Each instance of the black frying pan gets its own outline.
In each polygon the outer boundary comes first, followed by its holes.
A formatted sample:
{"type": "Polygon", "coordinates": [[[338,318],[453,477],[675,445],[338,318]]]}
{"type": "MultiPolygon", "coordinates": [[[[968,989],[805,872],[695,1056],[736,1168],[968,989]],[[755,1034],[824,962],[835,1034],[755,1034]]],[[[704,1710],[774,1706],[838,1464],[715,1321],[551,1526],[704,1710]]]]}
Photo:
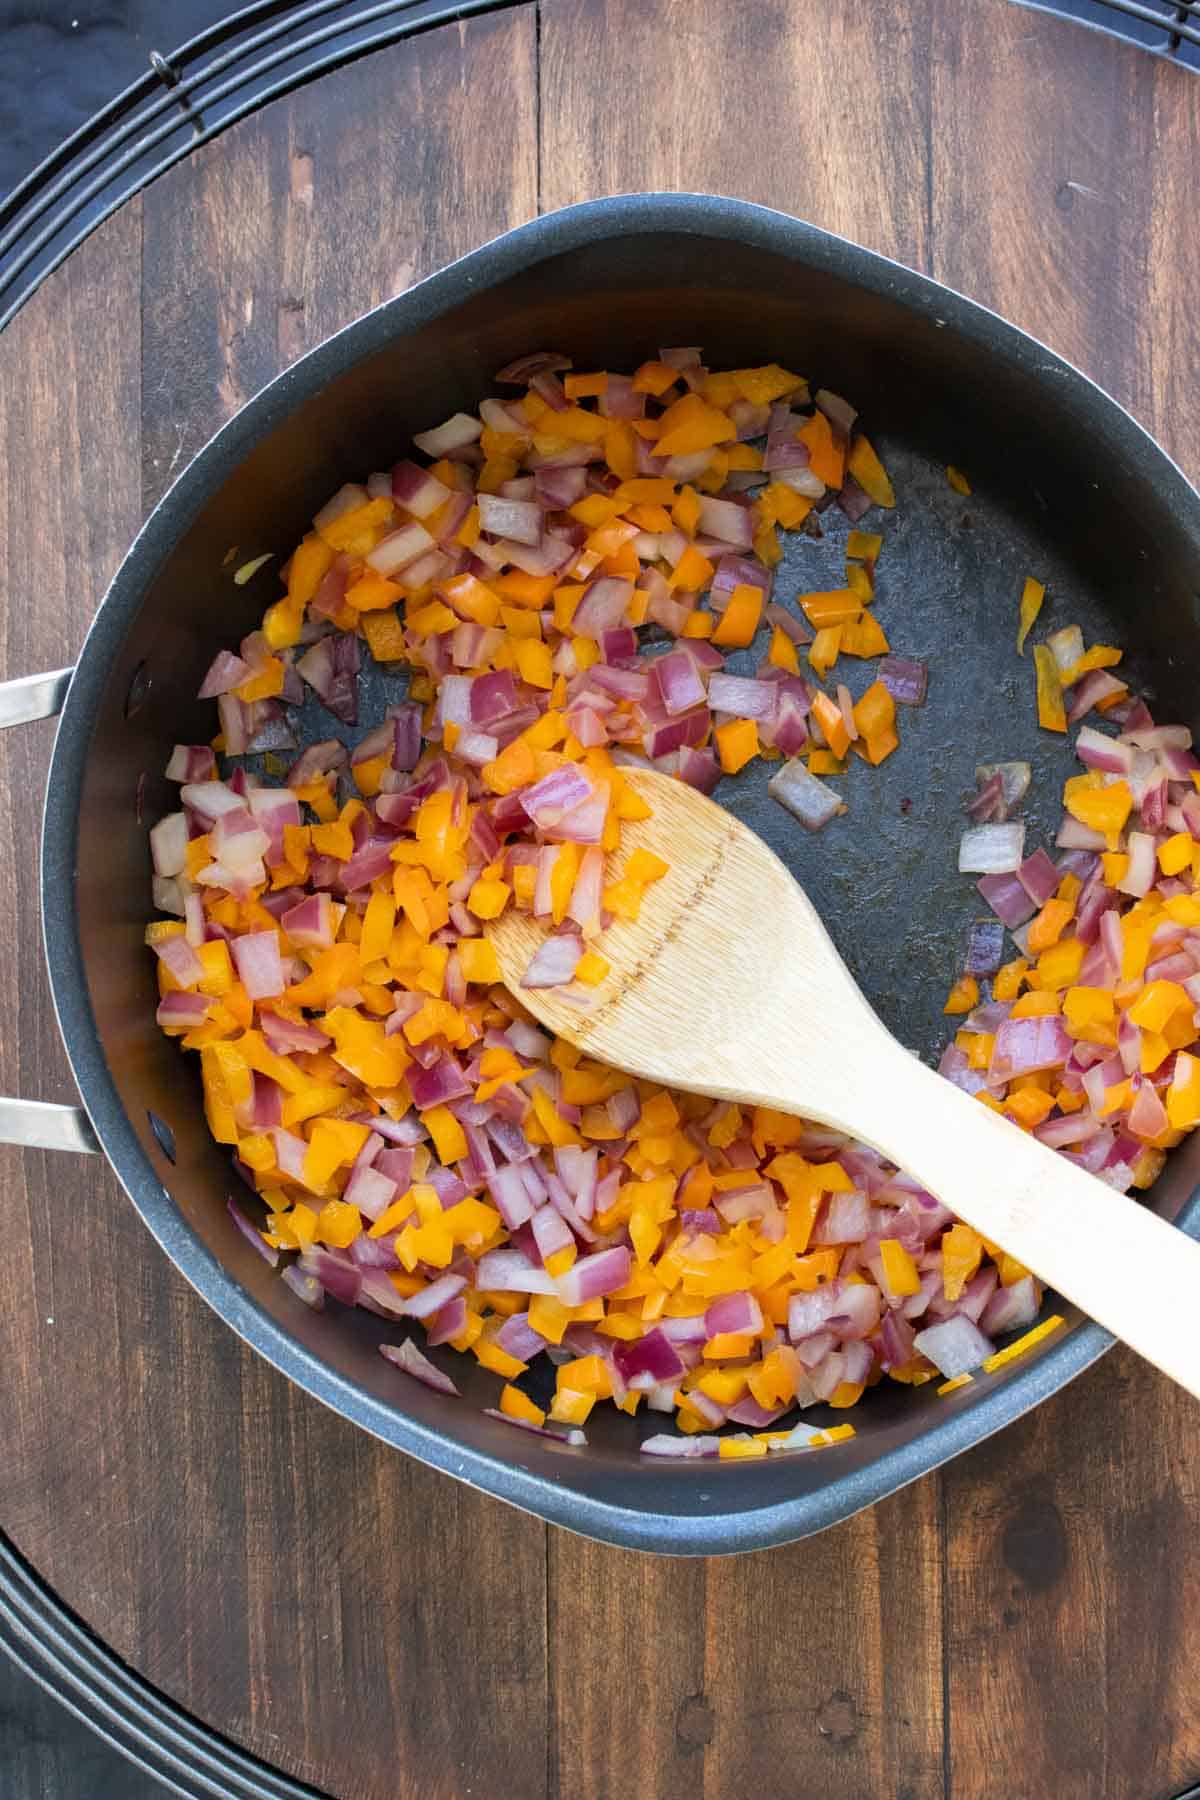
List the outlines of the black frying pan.
{"type": "MultiPolygon", "coordinates": [[[[712,367],[778,360],[851,397],[882,451],[900,498],[885,524],[876,609],[896,651],[931,663],[929,704],[904,718],[902,748],[878,770],[854,767],[842,782],[850,813],[812,839],[769,799],[761,769],[724,784],[720,795],[794,867],[874,1006],[902,1040],[929,1057],[946,1039],[941,1005],[977,907],[971,883],[955,873],[962,801],[978,762],[1025,757],[1035,767],[1031,841],[1052,841],[1070,747],[1036,728],[1031,669],[1013,655],[1017,598],[1026,573],[1048,584],[1049,624],[1079,623],[1088,641],[1118,641],[1161,717],[1197,723],[1191,669],[1200,626],[1200,497],[1132,419],[1076,370],[984,309],[879,257],[779,214],[730,200],[674,195],[624,197],[573,208],[514,231],[349,327],[264,389],[198,456],[150,517],[101,606],[74,673],[10,684],[4,723],[62,710],[43,824],[42,892],[48,962],[59,1019],[86,1111],[0,1102],[0,1136],[64,1148],[102,1147],[146,1223],[179,1269],[245,1340],[321,1401],[398,1447],[551,1520],[614,1542],[661,1551],[707,1553],[754,1548],[810,1533],[889,1493],[1019,1415],[1099,1356],[1111,1340],[1068,1307],[1066,1329],[1024,1359],[944,1400],[930,1388],[877,1388],[856,1412],[857,1438],[819,1453],[715,1464],[665,1465],[638,1457],[637,1440],[658,1422],[594,1413],[585,1450],[528,1438],[483,1415],[496,1379],[455,1358],[463,1400],[441,1397],[398,1375],[375,1350],[389,1328],[367,1313],[304,1308],[240,1237],[223,1204],[234,1177],[203,1123],[197,1067],[156,1029],[154,972],[142,941],[149,908],[148,826],[175,801],[161,774],[172,742],[206,739],[212,716],[194,697],[213,652],[249,631],[276,590],[273,567],[238,588],[231,568],[266,550],[282,560],[334,488],[404,454],[408,434],[477,403],[500,365],[549,343],[585,367],[632,367],[663,342],[701,343],[712,367]],[[965,500],[947,485],[947,462],[967,470],[975,492],[965,500]]],[[[793,540],[780,579],[800,590],[841,584],[842,536],[835,526],[824,544],[793,540]]],[[[1198,1137],[1173,1157],[1151,1200],[1194,1232],[1198,1137]]]]}

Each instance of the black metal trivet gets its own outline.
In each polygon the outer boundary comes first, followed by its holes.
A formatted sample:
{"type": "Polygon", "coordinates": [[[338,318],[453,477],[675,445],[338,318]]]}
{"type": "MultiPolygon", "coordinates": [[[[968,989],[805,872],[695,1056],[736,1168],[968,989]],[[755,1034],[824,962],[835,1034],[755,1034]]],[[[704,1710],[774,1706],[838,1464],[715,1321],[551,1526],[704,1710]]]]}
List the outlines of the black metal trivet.
{"type": "Polygon", "coordinates": [[[1200,72],[1200,0],[1016,0],[1032,9],[1070,18],[1118,36],[1200,72]]]}
{"type": "Polygon", "coordinates": [[[258,0],[169,53],[153,52],[146,73],[110,102],[37,167],[0,204],[0,329],[46,276],[109,214],[183,157],[262,105],[380,48],[454,20],[502,8],[508,0],[296,0],[258,0]]]}

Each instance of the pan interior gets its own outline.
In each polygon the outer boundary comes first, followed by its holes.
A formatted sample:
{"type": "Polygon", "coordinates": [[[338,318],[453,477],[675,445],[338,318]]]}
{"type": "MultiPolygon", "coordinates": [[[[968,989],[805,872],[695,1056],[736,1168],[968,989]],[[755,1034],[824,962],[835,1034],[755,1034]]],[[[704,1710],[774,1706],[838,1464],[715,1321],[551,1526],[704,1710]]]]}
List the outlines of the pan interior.
{"type": "MultiPolygon", "coordinates": [[[[1078,623],[1087,642],[1117,642],[1162,719],[1195,721],[1195,694],[1177,647],[1194,642],[1200,567],[1175,491],[1163,497],[1164,462],[1095,391],[1045,373],[1060,366],[977,310],[944,323],[936,291],[891,280],[875,260],[756,228],[748,242],[698,229],[631,230],[551,251],[527,269],[495,268],[486,251],[333,340],[264,395],[189,471],[117,583],[94,643],[110,666],[81,757],[76,887],[83,960],[104,1061],[154,1176],[123,1174],[153,1229],[202,1288],[216,1261],[232,1273],[252,1306],[230,1320],[254,1341],[265,1314],[296,1346],[295,1374],[315,1387],[318,1361],[353,1385],[333,1396],[353,1417],[356,1392],[381,1430],[378,1402],[460,1445],[512,1463],[514,1433],[478,1415],[498,1385],[467,1357],[448,1360],[466,1398],[457,1406],[403,1381],[374,1351],[389,1329],[364,1313],[308,1313],[237,1237],[222,1204],[235,1180],[203,1124],[197,1065],[156,1031],[151,963],[141,944],[150,901],[146,825],[178,801],[161,774],[172,743],[210,737],[212,712],[193,698],[214,651],[250,630],[278,589],[276,569],[335,487],[408,453],[410,436],[490,393],[492,372],[516,355],[547,346],[571,354],[577,368],[631,368],[664,344],[700,344],[713,368],[776,360],[849,398],[892,475],[899,504],[862,522],[883,535],[874,609],[895,653],[929,662],[928,704],[902,713],[900,749],[878,770],[855,761],[837,784],[849,812],[812,837],[768,797],[763,764],[722,785],[718,797],[769,841],[812,896],[867,995],[899,1039],[929,1059],[950,1033],[941,1008],[981,902],[955,860],[976,762],[1024,758],[1034,767],[1028,842],[1052,847],[1064,777],[1076,768],[1065,741],[1037,729],[1031,661],[1015,653],[1018,596],[1026,574],[1048,586],[1041,629],[1078,623]],[[176,1163],[168,1164],[147,1120],[153,1111],[175,1131],[176,1163]],[[241,588],[233,568],[268,550],[276,560],[241,588]],[[947,463],[970,477],[969,498],[949,487],[947,463]],[[146,774],[145,820],[137,822],[133,794],[146,774]]],[[[520,1465],[611,1504],[700,1518],[732,1470],[754,1469],[743,1505],[763,1507],[815,1491],[829,1478],[818,1457],[722,1467],[707,1478],[638,1461],[635,1441],[659,1422],[593,1415],[586,1458],[521,1441],[520,1465]]],[[[882,1387],[854,1415],[859,1434],[838,1467],[853,1474],[947,1416],[932,1392],[882,1387]]],[[[845,520],[831,508],[821,540],[789,536],[776,597],[844,585],[845,520]]],[[[1185,1152],[1172,1163],[1154,1202],[1172,1216],[1193,1187],[1197,1157],[1185,1152]]],[[[842,660],[836,673],[857,695],[875,676],[876,664],[842,660]]],[[[378,709],[403,688],[382,675],[371,687],[378,709]]],[[[326,715],[311,721],[322,736],[342,730],[326,715]]],[[[977,1406],[1008,1374],[978,1383],[977,1406]]],[[[729,933],[754,929],[753,919],[730,918],[729,933]]],[[[729,665],[752,668],[757,654],[742,652],[729,665]]]]}

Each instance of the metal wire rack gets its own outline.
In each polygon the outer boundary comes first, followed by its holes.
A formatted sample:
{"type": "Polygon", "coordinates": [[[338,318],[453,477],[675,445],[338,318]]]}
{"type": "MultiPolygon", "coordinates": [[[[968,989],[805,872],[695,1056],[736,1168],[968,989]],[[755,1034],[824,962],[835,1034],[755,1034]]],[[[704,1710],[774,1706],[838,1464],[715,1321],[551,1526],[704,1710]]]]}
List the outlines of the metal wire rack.
{"type": "Polygon", "coordinates": [[[1200,0],[1017,0],[1031,9],[1073,18],[1082,23],[1121,37],[1200,72],[1200,0]]]}
{"type": "Polygon", "coordinates": [[[7,323],[44,277],[65,258],[92,229],[123,202],[186,155],[262,105],[361,56],[453,20],[500,9],[507,0],[258,0],[167,54],[152,53],[147,72],[75,132],[0,203],[0,328],[7,323]]]}

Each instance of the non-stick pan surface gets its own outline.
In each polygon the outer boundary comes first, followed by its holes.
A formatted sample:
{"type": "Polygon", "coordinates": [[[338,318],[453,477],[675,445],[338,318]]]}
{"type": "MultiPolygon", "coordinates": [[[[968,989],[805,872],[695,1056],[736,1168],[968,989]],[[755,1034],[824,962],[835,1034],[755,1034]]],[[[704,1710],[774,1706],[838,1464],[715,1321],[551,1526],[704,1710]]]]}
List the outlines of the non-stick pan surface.
{"type": "MultiPolygon", "coordinates": [[[[1200,499],[1133,421],[1073,369],[984,310],[882,259],[779,215],[732,201],[679,195],[602,201],[524,226],[362,320],[286,372],[213,441],[160,504],[118,576],[85,646],[60,727],[47,803],[43,871],[47,947],[58,1013],[85,1103],[101,1142],[150,1228],[182,1271],[246,1340],[327,1404],[404,1449],[557,1522],[618,1542],[677,1553],[747,1549],[814,1531],[901,1485],[1018,1415],[1092,1360],[1110,1340],[1076,1313],[1045,1350],[951,1398],[884,1386],[856,1411],[857,1439],[819,1455],[681,1468],[639,1459],[636,1440],[661,1422],[592,1415],[586,1451],[544,1444],[481,1416],[496,1379],[455,1358],[464,1400],[445,1400],[399,1377],[375,1352],[389,1328],[366,1314],[304,1309],[242,1242],[225,1214],[230,1168],[203,1125],[197,1071],[154,1027],[154,977],[141,943],[148,907],[147,825],[173,802],[161,772],[172,742],[207,738],[212,716],[193,697],[212,654],[250,629],[278,588],[271,566],[240,589],[231,569],[265,550],[282,560],[330,491],[407,451],[409,434],[479,400],[504,361],[546,345],[572,354],[578,367],[632,366],[663,343],[700,343],[713,367],[778,359],[857,403],[896,484],[898,508],[865,521],[884,535],[874,608],[896,652],[930,662],[929,702],[904,716],[901,749],[878,770],[854,765],[840,783],[850,811],[813,838],[768,798],[761,766],[723,784],[718,797],[763,834],[811,893],[869,998],[903,1042],[932,1058],[948,1036],[941,1007],[980,902],[955,860],[976,763],[1024,757],[1034,766],[1029,842],[1052,845],[1070,747],[1037,729],[1031,664],[1015,655],[1016,603],[1026,574],[1047,583],[1046,626],[1078,623],[1088,641],[1117,641],[1161,718],[1196,722],[1192,663],[1200,620],[1200,499]],[[966,470],[975,491],[964,499],[945,479],[948,462],[966,470]],[[163,1153],[151,1114],[174,1134],[174,1163],[163,1153]],[[145,819],[135,818],[134,793],[145,776],[145,819]]],[[[841,584],[846,522],[831,509],[822,540],[791,539],[776,585],[782,595],[841,584]]],[[[1171,1164],[1153,1202],[1174,1217],[1193,1188],[1197,1156],[1186,1148],[1171,1164]]],[[[360,732],[403,692],[402,679],[377,675],[360,732]]],[[[344,734],[314,703],[305,724],[319,736],[344,734]]],[[[729,918],[729,933],[755,929],[754,918],[729,918]]]]}

